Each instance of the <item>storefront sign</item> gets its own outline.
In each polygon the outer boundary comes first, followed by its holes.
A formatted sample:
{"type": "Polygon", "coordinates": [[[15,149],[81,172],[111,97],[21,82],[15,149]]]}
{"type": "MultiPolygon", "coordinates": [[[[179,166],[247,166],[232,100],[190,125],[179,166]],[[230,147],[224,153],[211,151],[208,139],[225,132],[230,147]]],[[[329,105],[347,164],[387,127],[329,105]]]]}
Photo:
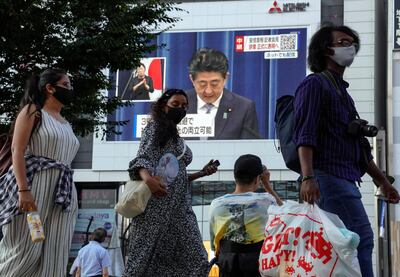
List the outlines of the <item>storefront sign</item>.
{"type": "Polygon", "coordinates": [[[114,209],[79,209],[78,212],[75,228],[70,251],[70,257],[76,257],[78,252],[83,245],[87,237],[86,232],[89,226],[89,230],[88,231],[90,235],[95,229],[100,227],[104,228],[107,232],[107,237],[102,246],[107,247],[109,243],[113,228],[114,228],[116,214],[114,209]]]}
{"type": "Polygon", "coordinates": [[[117,199],[117,191],[114,189],[82,189],[79,197],[80,207],[84,209],[86,208],[89,209],[97,209],[112,208],[115,206],[117,199]]]}
{"type": "Polygon", "coordinates": [[[394,0],[394,49],[396,50],[400,50],[400,0],[394,0]]]}
{"type": "Polygon", "coordinates": [[[306,7],[309,7],[309,2],[304,2],[286,3],[282,3],[282,7],[278,2],[279,1],[274,1],[272,5],[272,7],[270,7],[268,12],[270,13],[274,13],[293,12],[302,12],[306,11],[306,7]]]}

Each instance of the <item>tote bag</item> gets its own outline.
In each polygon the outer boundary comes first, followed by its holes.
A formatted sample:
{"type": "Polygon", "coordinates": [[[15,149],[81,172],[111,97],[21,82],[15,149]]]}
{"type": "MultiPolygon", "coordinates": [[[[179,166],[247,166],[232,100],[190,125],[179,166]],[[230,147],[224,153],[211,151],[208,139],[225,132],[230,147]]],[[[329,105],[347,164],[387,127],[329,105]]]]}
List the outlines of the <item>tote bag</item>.
{"type": "MultiPolygon", "coordinates": [[[[114,209],[120,214],[125,217],[130,218],[136,217],[138,215],[144,212],[146,208],[148,202],[151,197],[151,192],[147,184],[142,180],[130,180],[125,184],[125,188],[119,200],[114,209]]],[[[177,158],[178,162],[183,156],[186,150],[186,145],[184,141],[184,148],[181,155],[177,158]]]]}

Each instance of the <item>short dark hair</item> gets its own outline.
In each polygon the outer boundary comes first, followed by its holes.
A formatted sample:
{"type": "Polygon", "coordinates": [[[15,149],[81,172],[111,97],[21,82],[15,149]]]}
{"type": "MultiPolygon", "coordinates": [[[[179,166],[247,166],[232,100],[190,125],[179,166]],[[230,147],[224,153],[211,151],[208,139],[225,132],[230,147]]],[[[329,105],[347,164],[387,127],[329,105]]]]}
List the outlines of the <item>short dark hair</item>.
{"type": "Polygon", "coordinates": [[[137,67],[138,68],[142,66],[146,69],[146,65],[145,67],[144,63],[140,63],[137,67]]]}
{"type": "Polygon", "coordinates": [[[236,161],[234,165],[234,177],[237,184],[242,185],[249,185],[254,182],[255,178],[257,178],[263,171],[263,166],[261,160],[258,156],[250,154],[246,154],[239,157],[236,161]]]}
{"type": "Polygon", "coordinates": [[[254,177],[244,176],[240,177],[235,177],[235,181],[238,185],[243,186],[247,186],[253,183],[254,181],[258,176],[254,177]]]}
{"type": "Polygon", "coordinates": [[[100,243],[104,242],[105,239],[107,235],[107,231],[103,228],[101,227],[96,229],[95,229],[92,234],[92,240],[96,241],[100,243]]]}
{"type": "MultiPolygon", "coordinates": [[[[312,37],[309,45],[308,62],[311,71],[317,73],[321,72],[325,70],[327,66],[326,61],[326,53],[330,46],[332,48],[333,41],[332,32],[336,31],[344,33],[352,37],[358,46],[360,42],[357,32],[346,26],[342,25],[343,26],[327,25],[329,26],[324,26],[317,31],[312,37]]],[[[359,52],[359,47],[356,47],[356,52],[359,52]]]]}
{"type": "Polygon", "coordinates": [[[218,50],[209,48],[199,48],[196,52],[192,57],[189,64],[189,72],[195,79],[197,73],[202,72],[218,72],[222,74],[223,78],[225,78],[229,69],[228,60],[224,53],[218,50]]]}

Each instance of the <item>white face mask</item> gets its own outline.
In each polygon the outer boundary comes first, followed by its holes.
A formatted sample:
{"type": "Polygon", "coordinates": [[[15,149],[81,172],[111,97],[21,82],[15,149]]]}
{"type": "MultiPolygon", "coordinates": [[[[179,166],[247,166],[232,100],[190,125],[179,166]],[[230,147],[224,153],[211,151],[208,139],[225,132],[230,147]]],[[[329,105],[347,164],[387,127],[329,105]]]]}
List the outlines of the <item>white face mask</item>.
{"type": "Polygon", "coordinates": [[[334,51],[334,53],[330,58],[334,61],[341,66],[345,67],[349,67],[352,63],[356,54],[356,49],[354,45],[346,47],[334,47],[330,48],[334,51]]]}

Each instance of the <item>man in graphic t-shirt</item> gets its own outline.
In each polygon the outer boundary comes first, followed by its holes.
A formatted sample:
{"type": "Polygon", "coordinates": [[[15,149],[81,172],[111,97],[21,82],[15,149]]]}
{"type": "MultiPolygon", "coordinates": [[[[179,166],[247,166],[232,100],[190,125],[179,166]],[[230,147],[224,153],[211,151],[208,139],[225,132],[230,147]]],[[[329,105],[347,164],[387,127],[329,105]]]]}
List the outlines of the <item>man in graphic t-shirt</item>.
{"type": "Polygon", "coordinates": [[[231,194],[227,194],[212,201],[210,208],[210,231],[211,249],[215,251],[220,272],[220,277],[248,276],[259,276],[258,265],[259,254],[264,240],[264,231],[268,216],[267,210],[270,205],[282,205],[282,201],[276,193],[271,187],[269,182],[270,174],[266,167],[262,165],[260,158],[254,155],[248,154],[239,157],[235,163],[234,168],[234,175],[236,184],[235,191],[231,194]],[[260,180],[265,190],[265,193],[255,193],[259,186],[260,180]]]}

